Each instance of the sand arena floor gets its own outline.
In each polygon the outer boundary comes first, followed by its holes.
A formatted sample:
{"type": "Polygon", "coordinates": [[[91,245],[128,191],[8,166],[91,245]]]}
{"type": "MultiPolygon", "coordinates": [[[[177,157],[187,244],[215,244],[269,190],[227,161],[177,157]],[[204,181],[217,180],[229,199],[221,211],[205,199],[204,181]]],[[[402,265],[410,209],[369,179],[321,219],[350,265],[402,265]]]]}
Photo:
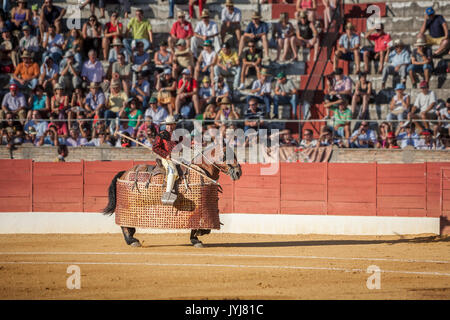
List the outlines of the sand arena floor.
{"type": "Polygon", "coordinates": [[[0,299],[271,299],[450,299],[450,237],[438,237],[429,235],[384,237],[301,235],[296,236],[262,235],[212,234],[201,237],[206,247],[200,250],[189,245],[189,234],[141,234],[137,231],[136,237],[144,243],[142,248],[127,247],[121,234],[71,235],[62,234],[42,235],[0,235],[0,299]],[[70,265],[78,265],[80,272],[80,289],[68,289],[66,280],[74,274],[67,272],[70,265]],[[367,282],[369,276],[378,276],[381,289],[368,289],[367,282]],[[382,273],[366,273],[369,266],[377,266],[382,273]]]}

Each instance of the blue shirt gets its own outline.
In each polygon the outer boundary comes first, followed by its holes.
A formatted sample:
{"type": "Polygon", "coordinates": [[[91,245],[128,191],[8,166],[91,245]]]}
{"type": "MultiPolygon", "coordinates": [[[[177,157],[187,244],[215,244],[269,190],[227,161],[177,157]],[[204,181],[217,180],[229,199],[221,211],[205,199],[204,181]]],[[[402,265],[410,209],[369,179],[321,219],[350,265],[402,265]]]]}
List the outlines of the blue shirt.
{"type": "Polygon", "coordinates": [[[87,95],[86,99],[86,103],[92,110],[96,110],[100,105],[105,104],[105,98],[104,94],[100,91],[97,91],[96,95],[95,93],[95,98],[94,100],[94,96],[91,92],[87,95]]]}
{"type": "Polygon", "coordinates": [[[409,138],[406,132],[403,132],[399,134],[398,133],[397,140],[400,144],[400,148],[404,148],[409,145],[413,146],[415,149],[417,145],[419,140],[419,135],[416,133],[412,133],[409,138]]]}
{"type": "Polygon", "coordinates": [[[268,27],[267,23],[261,21],[258,27],[256,27],[252,20],[247,26],[245,33],[251,33],[255,35],[263,33],[267,34],[268,32],[268,27]]]}
{"type": "Polygon", "coordinates": [[[350,49],[354,49],[356,46],[360,45],[360,38],[358,34],[352,33],[350,37],[350,39],[346,32],[345,34],[342,35],[339,40],[339,45],[343,47],[348,50],[350,49]]]}
{"type": "Polygon", "coordinates": [[[426,30],[429,30],[429,33],[431,37],[435,38],[439,38],[444,37],[445,33],[442,24],[446,22],[442,15],[436,15],[431,19],[427,19],[426,26],[426,30]]]}
{"type": "Polygon", "coordinates": [[[392,66],[396,67],[400,65],[406,64],[410,64],[411,62],[410,54],[406,48],[404,48],[402,52],[398,53],[396,52],[398,51],[394,50],[389,54],[389,61],[392,66]]]}

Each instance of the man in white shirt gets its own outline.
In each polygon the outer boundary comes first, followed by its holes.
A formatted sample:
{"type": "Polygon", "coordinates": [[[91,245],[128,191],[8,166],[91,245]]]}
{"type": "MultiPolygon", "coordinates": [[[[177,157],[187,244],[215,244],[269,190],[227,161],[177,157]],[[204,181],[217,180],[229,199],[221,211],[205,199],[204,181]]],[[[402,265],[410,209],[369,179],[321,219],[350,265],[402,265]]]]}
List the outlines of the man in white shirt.
{"type": "Polygon", "coordinates": [[[435,119],[436,115],[435,108],[437,101],[434,91],[429,90],[427,81],[422,81],[419,86],[422,92],[417,96],[413,107],[411,111],[411,119],[423,119],[423,126],[427,129],[429,129],[429,124],[427,120],[435,119]]]}
{"type": "Polygon", "coordinates": [[[239,43],[241,36],[241,23],[242,17],[241,10],[235,7],[232,0],[226,0],[225,4],[225,8],[222,9],[221,14],[221,36],[222,42],[225,42],[225,37],[227,33],[231,34],[235,33],[238,43],[239,43]]]}
{"type": "Polygon", "coordinates": [[[269,77],[270,75],[266,69],[263,69],[260,74],[260,78],[254,81],[252,85],[251,94],[247,96],[247,100],[246,101],[248,105],[250,99],[254,98],[260,103],[264,103],[266,116],[270,116],[272,98],[271,97],[272,89],[271,80],[269,77]]]}
{"type": "Polygon", "coordinates": [[[220,43],[218,27],[214,21],[210,21],[210,15],[208,9],[203,9],[201,16],[202,21],[197,24],[194,30],[194,36],[191,40],[191,51],[197,59],[201,47],[206,40],[210,40],[212,43],[215,51],[218,52],[220,49],[220,43]]]}

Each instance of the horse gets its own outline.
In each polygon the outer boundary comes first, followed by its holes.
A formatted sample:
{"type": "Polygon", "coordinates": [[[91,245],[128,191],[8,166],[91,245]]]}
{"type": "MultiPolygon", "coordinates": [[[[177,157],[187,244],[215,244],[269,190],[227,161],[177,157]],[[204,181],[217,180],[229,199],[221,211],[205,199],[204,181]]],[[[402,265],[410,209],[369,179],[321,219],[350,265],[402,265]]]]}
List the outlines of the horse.
{"type": "MultiPolygon", "coordinates": [[[[206,182],[197,172],[202,172],[214,181],[218,181],[220,172],[230,176],[232,180],[238,180],[242,175],[241,167],[232,149],[226,147],[212,149],[207,156],[202,153],[198,154],[192,161],[195,165],[196,169],[180,175],[175,185],[179,192],[178,199],[173,206],[161,204],[160,199],[156,193],[160,194],[163,188],[165,171],[158,159],[156,166],[138,165],[127,171],[120,171],[114,176],[108,189],[108,203],[103,212],[104,216],[116,213],[116,224],[120,224],[126,244],[135,247],[141,247],[140,241],[134,237],[137,223],[135,219],[125,222],[118,220],[117,204],[118,200],[118,189],[126,176],[128,180],[128,187],[124,189],[127,194],[126,202],[133,203],[133,209],[126,208],[133,211],[133,217],[142,215],[141,210],[153,210],[153,217],[161,216],[162,212],[171,212],[165,218],[171,220],[179,212],[176,206],[181,203],[192,207],[186,210],[196,212],[205,209],[212,218],[207,220],[214,220],[213,229],[220,229],[220,224],[218,210],[218,192],[222,192],[219,185],[206,182]],[[207,193],[209,200],[205,202],[204,199],[196,204],[184,198],[185,194],[193,187],[187,184],[186,177],[191,180],[195,180],[200,193],[207,193]],[[153,184],[155,189],[148,189],[149,184],[153,176],[159,179],[160,184],[153,184]],[[221,150],[222,156],[220,161],[216,161],[221,155],[215,156],[216,150],[221,150]],[[227,152],[233,156],[232,161],[226,161],[227,152]],[[143,183],[149,191],[146,195],[143,183]],[[208,203],[211,208],[204,208],[208,203]],[[184,192],[179,191],[185,187],[184,192]],[[133,186],[130,188],[130,181],[133,186]]],[[[211,228],[199,228],[191,228],[190,241],[193,246],[199,248],[203,247],[203,243],[197,237],[211,233],[211,228]]],[[[170,225],[164,223],[156,226],[157,228],[171,229],[170,225]]],[[[197,221],[192,222],[192,214],[189,218],[190,226],[197,221]]],[[[149,228],[154,226],[149,226],[145,224],[138,227],[149,228]]]]}

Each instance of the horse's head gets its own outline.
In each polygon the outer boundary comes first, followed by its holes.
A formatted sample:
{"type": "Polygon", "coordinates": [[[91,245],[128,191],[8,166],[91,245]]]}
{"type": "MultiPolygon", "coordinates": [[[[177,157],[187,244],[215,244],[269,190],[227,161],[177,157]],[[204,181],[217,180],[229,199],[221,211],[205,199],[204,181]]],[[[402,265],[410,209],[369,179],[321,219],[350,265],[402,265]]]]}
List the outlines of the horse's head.
{"type": "Polygon", "coordinates": [[[205,152],[204,159],[204,163],[209,164],[217,173],[217,179],[220,172],[221,172],[230,176],[232,180],[238,180],[242,175],[242,169],[232,148],[225,146],[221,148],[217,146],[205,152]],[[215,152],[218,151],[218,154],[215,152]]]}

